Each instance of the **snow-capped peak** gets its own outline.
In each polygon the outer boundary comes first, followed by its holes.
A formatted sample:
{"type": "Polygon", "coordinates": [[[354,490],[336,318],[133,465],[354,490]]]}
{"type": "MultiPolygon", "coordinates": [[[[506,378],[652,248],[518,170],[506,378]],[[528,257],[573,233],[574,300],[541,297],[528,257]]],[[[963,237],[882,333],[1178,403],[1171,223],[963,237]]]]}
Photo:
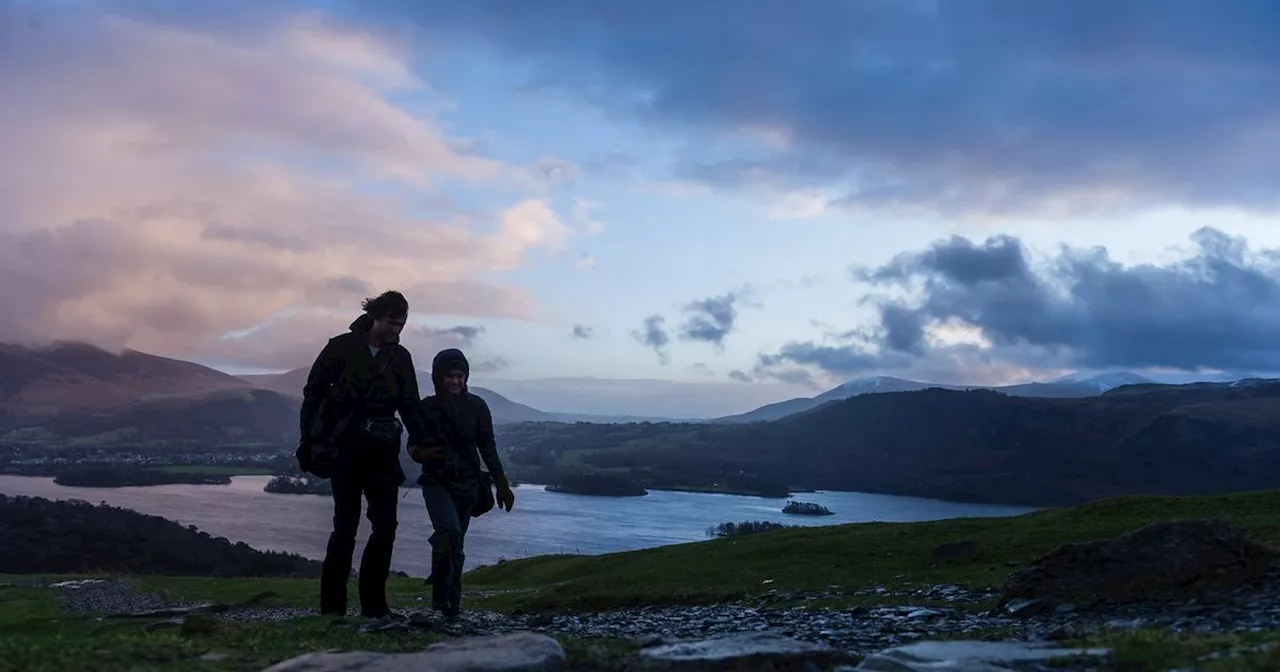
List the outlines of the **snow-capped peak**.
{"type": "Polygon", "coordinates": [[[1050,381],[1057,383],[1071,383],[1095,386],[1101,392],[1125,385],[1154,383],[1152,379],[1130,371],[1114,371],[1112,372],[1078,372],[1050,381]]]}

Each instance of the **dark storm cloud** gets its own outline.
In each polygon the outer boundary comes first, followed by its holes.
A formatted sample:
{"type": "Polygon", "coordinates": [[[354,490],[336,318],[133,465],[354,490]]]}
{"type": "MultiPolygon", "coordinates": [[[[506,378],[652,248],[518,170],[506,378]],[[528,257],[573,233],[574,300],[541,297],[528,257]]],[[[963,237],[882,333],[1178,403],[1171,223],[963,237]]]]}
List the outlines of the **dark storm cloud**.
{"type": "Polygon", "coordinates": [[[690,302],[685,308],[685,312],[689,315],[680,328],[680,336],[687,340],[700,341],[722,346],[725,337],[733,330],[737,317],[735,303],[738,297],[733,293],[726,294],[690,302]]]}
{"type": "Polygon", "coordinates": [[[719,184],[839,184],[848,191],[840,202],[874,206],[927,203],[945,210],[1002,211],[1047,205],[1087,208],[1170,202],[1274,207],[1278,201],[1271,179],[1280,169],[1280,138],[1272,130],[1280,108],[1280,4],[1270,0],[969,0],[958,2],[876,0],[767,2],[653,0],[649,2],[553,0],[531,3],[494,0],[361,0],[356,10],[385,21],[409,19],[443,39],[477,38],[530,68],[531,85],[570,92],[663,127],[690,130],[767,129],[788,141],[785,149],[733,155],[705,153],[712,143],[691,143],[678,168],[688,176],[719,184]]]}
{"type": "Polygon", "coordinates": [[[665,326],[665,318],[656,314],[648,317],[644,321],[642,329],[632,332],[633,337],[642,344],[654,350],[658,355],[661,363],[665,365],[670,362],[666,347],[671,342],[665,326]]]}
{"type": "Polygon", "coordinates": [[[1246,241],[1206,227],[1190,236],[1196,250],[1190,257],[1166,265],[1144,264],[1125,266],[1111,259],[1105,248],[1063,248],[1041,269],[1034,268],[1021,241],[1007,236],[990,237],[980,245],[959,237],[938,241],[923,251],[904,253],[881,267],[853,270],[854,280],[885,286],[917,288],[917,300],[882,300],[879,321],[860,342],[831,344],[793,343],[760,358],[763,367],[785,364],[812,366],[840,375],[914,366],[963,356],[1030,367],[1121,368],[1166,367],[1187,370],[1210,369],[1280,371],[1280,250],[1251,250],[1246,241]],[[971,345],[935,345],[925,339],[925,327],[944,323],[970,325],[993,346],[982,351],[971,345]]]}

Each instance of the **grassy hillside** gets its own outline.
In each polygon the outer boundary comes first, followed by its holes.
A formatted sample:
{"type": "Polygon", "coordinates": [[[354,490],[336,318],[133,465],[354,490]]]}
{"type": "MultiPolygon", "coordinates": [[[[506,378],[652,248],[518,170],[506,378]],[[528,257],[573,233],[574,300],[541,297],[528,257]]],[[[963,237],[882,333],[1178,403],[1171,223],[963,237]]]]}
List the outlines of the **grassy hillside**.
{"type": "Polygon", "coordinates": [[[767,589],[820,593],[833,583],[847,589],[876,586],[915,586],[944,583],[974,588],[996,586],[1010,572],[1062,543],[1106,538],[1158,520],[1217,517],[1246,528],[1257,540],[1280,547],[1280,490],[1192,498],[1132,497],[1102,500],[1070,508],[1045,510],[1008,518],[966,518],[914,523],[865,523],[783,530],[600,556],[546,556],[505,562],[470,572],[467,585],[499,592],[486,603],[493,607],[531,611],[596,609],[642,604],[679,604],[710,603],[758,594],[767,589]],[[934,565],[930,555],[938,544],[963,540],[977,541],[979,553],[970,559],[934,565]]]}
{"type": "MultiPolygon", "coordinates": [[[[1012,570],[1063,542],[1109,537],[1159,519],[1214,517],[1245,527],[1257,540],[1280,545],[1280,492],[1268,491],[1195,498],[1139,497],[1100,501],[1077,507],[1008,518],[959,519],[925,523],[858,524],[773,532],[601,556],[552,556],[505,562],[468,573],[466,606],[470,609],[565,611],[639,605],[716,602],[774,589],[799,593],[822,591],[833,583],[848,591],[880,585],[888,587],[941,583],[978,587],[995,585],[1012,570]],[[978,542],[978,556],[934,567],[929,557],[936,544],[963,539],[978,542]]],[[[55,589],[39,585],[41,576],[0,576],[0,671],[86,669],[104,670],[257,669],[303,652],[327,649],[402,651],[418,650],[445,635],[423,630],[366,635],[352,628],[338,628],[315,616],[274,623],[232,622],[202,615],[166,626],[164,618],[106,618],[62,613],[55,589]]],[[[317,598],[316,580],[132,576],[138,589],[176,601],[208,601],[229,605],[313,607],[317,598]]],[[[1235,636],[1176,636],[1150,631],[1101,635],[1090,643],[1117,647],[1118,670],[1163,670],[1184,665],[1207,652],[1255,642],[1280,640],[1280,632],[1235,636]]],[[[573,669],[609,669],[635,647],[621,642],[565,640],[573,669]]],[[[389,590],[395,607],[420,607],[427,590],[420,579],[392,578],[389,590]]],[[[1274,669],[1276,660],[1264,653],[1250,658],[1223,660],[1197,669],[1227,671],[1274,669]]]]}

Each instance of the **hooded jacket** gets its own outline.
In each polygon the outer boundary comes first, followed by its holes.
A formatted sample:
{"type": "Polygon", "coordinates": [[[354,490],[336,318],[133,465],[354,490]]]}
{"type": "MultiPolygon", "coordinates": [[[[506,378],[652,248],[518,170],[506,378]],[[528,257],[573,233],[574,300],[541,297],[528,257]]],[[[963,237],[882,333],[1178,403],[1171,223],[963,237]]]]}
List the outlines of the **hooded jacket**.
{"type": "Polygon", "coordinates": [[[300,430],[303,443],[320,442],[348,445],[358,442],[355,423],[341,423],[342,417],[354,413],[355,420],[379,417],[388,417],[398,413],[407,431],[410,445],[420,443],[423,435],[421,422],[416,408],[420,397],[412,356],[406,348],[398,344],[385,347],[374,354],[368,342],[368,335],[373,323],[372,317],[366,313],[351,323],[348,332],[330,338],[312,366],[303,391],[303,401],[300,413],[300,430]]]}
{"type": "Polygon", "coordinates": [[[444,446],[450,449],[448,457],[443,460],[433,460],[423,463],[423,477],[419,483],[465,483],[478,477],[483,463],[492,477],[497,478],[504,476],[503,466],[497,451],[491,411],[484,399],[470,392],[466,386],[469,376],[469,363],[460,350],[453,348],[440,351],[433,360],[431,374],[435,394],[423,399],[419,405],[419,412],[426,437],[424,445],[444,446]],[[464,387],[460,394],[450,394],[445,391],[443,379],[447,371],[459,369],[464,373],[464,387]]]}

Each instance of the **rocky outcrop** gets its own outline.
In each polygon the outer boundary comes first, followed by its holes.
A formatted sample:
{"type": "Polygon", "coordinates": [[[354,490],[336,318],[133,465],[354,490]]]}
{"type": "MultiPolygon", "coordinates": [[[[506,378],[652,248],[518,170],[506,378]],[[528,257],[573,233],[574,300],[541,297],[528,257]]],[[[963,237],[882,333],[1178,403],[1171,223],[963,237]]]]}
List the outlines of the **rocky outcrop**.
{"type": "Polygon", "coordinates": [[[1179,520],[1154,523],[1111,539],[1062,545],[1035,561],[1031,566],[1011,574],[1001,588],[1000,607],[1037,602],[1046,606],[1070,604],[1086,607],[1104,604],[1120,604],[1138,601],[1196,598],[1210,591],[1249,584],[1266,574],[1275,563],[1276,552],[1250,540],[1244,531],[1217,520],[1179,520]]]}
{"type": "Polygon", "coordinates": [[[457,639],[433,645],[418,653],[388,654],[361,651],[349,652],[323,652],[306,654],[275,664],[263,672],[415,672],[421,670],[436,672],[553,672],[561,669],[566,660],[565,652],[555,638],[530,632],[516,632],[503,635],[457,639]]]}
{"type": "Polygon", "coordinates": [[[1066,664],[1070,661],[1079,661],[1086,667],[1096,667],[1099,658],[1109,655],[1110,650],[1099,648],[1064,648],[1045,643],[967,641],[926,641],[885,650],[870,656],[854,669],[872,672],[926,672],[940,670],[965,670],[971,672],[996,672],[1026,669],[1025,665],[1040,663],[1052,665],[1052,669],[1073,669],[1066,664]]]}
{"type": "Polygon", "coordinates": [[[642,660],[658,663],[671,670],[705,670],[709,672],[723,671],[828,669],[834,664],[858,662],[857,656],[823,644],[802,641],[765,632],[749,632],[711,638],[656,645],[642,650],[640,656],[642,660]]]}

